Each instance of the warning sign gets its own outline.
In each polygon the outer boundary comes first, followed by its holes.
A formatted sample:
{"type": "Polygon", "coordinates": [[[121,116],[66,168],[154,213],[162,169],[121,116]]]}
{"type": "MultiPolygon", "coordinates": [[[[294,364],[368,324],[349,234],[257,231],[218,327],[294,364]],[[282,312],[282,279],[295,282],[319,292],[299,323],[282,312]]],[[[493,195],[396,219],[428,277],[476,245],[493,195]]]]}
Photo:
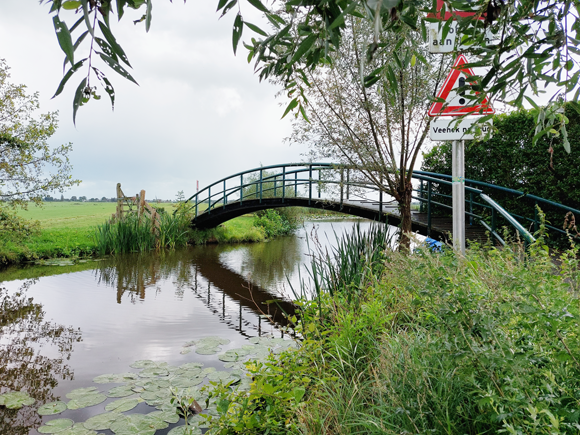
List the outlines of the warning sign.
{"type": "Polygon", "coordinates": [[[457,88],[461,88],[467,84],[468,77],[473,75],[473,71],[469,68],[465,67],[467,60],[464,55],[460,54],[457,58],[450,73],[445,80],[442,87],[436,97],[446,102],[434,102],[431,106],[428,112],[428,116],[461,116],[467,114],[477,114],[484,115],[496,113],[490,105],[487,96],[481,104],[472,104],[473,100],[466,97],[466,91],[457,92],[457,88]]]}
{"type": "Polygon", "coordinates": [[[479,15],[479,11],[473,9],[478,9],[471,3],[475,3],[471,0],[467,0],[464,2],[466,7],[467,5],[471,11],[454,10],[454,12],[446,11],[444,15],[441,12],[445,4],[444,0],[437,0],[436,8],[437,14],[428,13],[427,18],[436,18],[440,20],[444,20],[455,19],[458,17],[469,17],[477,15],[477,19],[481,20],[485,19],[485,13],[479,15]]]}

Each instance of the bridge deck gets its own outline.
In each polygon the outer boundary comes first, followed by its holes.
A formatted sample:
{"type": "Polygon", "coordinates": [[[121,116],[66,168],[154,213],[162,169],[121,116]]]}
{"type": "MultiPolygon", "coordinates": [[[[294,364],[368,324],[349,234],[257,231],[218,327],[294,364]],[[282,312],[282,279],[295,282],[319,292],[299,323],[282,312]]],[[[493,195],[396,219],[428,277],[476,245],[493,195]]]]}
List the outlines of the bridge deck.
{"type": "MultiPolygon", "coordinates": [[[[431,216],[431,231],[436,238],[449,239],[448,235],[452,234],[452,217],[437,217],[431,216]]],[[[468,218],[466,218],[465,232],[467,240],[477,241],[484,244],[488,238],[486,231],[484,227],[475,223],[471,225],[468,218]]],[[[418,231],[422,234],[426,234],[428,226],[428,214],[412,211],[412,218],[414,225],[423,227],[423,231],[418,231]]],[[[378,213],[380,203],[376,201],[370,201],[345,201],[345,204],[358,204],[373,209],[378,213]]],[[[383,205],[383,213],[400,218],[400,214],[397,207],[393,205],[383,205]]]]}
{"type": "MultiPolygon", "coordinates": [[[[238,201],[228,202],[225,207],[221,204],[212,207],[211,213],[204,212],[194,219],[192,224],[199,228],[211,228],[235,217],[245,214],[269,208],[276,208],[292,206],[309,207],[345,213],[369,219],[382,221],[397,227],[400,223],[400,215],[396,205],[384,203],[381,211],[379,202],[371,200],[348,200],[341,203],[327,200],[302,198],[266,198],[262,200],[244,200],[242,204],[238,201]]],[[[448,240],[452,230],[452,221],[450,217],[431,217],[431,230],[428,232],[428,218],[427,213],[412,212],[412,231],[440,240],[448,240]]],[[[487,240],[486,231],[481,225],[470,225],[466,219],[466,239],[483,242],[487,240]]]]}

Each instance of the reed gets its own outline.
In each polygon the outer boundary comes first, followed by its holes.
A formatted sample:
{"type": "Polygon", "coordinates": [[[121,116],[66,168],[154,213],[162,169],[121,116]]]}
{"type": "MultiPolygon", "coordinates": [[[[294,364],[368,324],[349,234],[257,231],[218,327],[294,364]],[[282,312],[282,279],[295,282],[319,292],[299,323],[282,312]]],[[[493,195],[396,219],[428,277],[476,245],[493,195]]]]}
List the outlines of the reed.
{"type": "Polygon", "coordinates": [[[100,255],[133,252],[143,252],[163,248],[173,249],[177,247],[186,245],[189,239],[189,218],[183,214],[177,214],[161,213],[161,223],[158,233],[152,230],[152,224],[149,218],[143,215],[140,220],[136,215],[129,215],[122,220],[103,224],[98,226],[95,233],[95,241],[97,245],[97,250],[100,255]]]}

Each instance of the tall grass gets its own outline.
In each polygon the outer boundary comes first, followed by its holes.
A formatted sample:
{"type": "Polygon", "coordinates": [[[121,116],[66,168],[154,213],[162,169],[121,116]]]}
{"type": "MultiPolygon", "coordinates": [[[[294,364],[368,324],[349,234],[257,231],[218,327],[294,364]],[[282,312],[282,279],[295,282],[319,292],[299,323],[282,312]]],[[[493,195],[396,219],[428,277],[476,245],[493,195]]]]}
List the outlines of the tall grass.
{"type": "Polygon", "coordinates": [[[339,294],[349,301],[368,285],[375,282],[385,268],[386,252],[392,248],[394,233],[390,232],[388,225],[374,222],[370,225],[367,231],[361,230],[360,223],[356,222],[353,226],[352,231],[345,233],[339,238],[335,232],[336,245],[330,248],[321,248],[321,244],[314,237],[313,242],[314,253],[311,257],[309,272],[313,288],[309,288],[306,292],[319,298],[322,293],[329,293],[331,297],[339,294]]]}
{"type": "Polygon", "coordinates": [[[140,220],[136,215],[132,214],[119,221],[109,222],[98,226],[95,233],[95,238],[99,255],[133,252],[146,252],[154,249],[167,248],[173,249],[180,246],[185,246],[189,239],[189,227],[190,221],[188,216],[184,214],[179,214],[160,213],[160,230],[153,230],[151,220],[143,215],[140,220]]]}

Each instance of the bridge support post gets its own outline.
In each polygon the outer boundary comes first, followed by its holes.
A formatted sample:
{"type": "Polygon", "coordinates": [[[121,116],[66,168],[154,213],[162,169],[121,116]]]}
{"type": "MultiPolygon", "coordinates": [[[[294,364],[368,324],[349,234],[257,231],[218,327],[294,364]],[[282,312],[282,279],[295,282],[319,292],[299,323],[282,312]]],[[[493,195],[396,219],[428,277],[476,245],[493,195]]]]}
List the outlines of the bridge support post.
{"type": "Polygon", "coordinates": [[[286,166],[283,167],[282,182],[282,203],[283,203],[285,199],[285,195],[286,177],[286,166]]]}
{"type": "Polygon", "coordinates": [[[452,193],[453,215],[453,245],[455,250],[463,255],[465,254],[465,192],[464,153],[464,140],[454,140],[452,146],[452,193]]]}
{"type": "Polygon", "coordinates": [[[342,211],[344,199],[344,168],[341,168],[340,190],[340,208],[342,211]]]}
{"type": "Polygon", "coordinates": [[[243,203],[243,175],[244,174],[240,175],[240,205],[244,204],[243,203]]]}
{"type": "Polygon", "coordinates": [[[427,203],[427,235],[430,236],[431,234],[431,213],[432,205],[431,201],[432,197],[432,183],[430,180],[426,183],[428,184],[427,203]]]}

